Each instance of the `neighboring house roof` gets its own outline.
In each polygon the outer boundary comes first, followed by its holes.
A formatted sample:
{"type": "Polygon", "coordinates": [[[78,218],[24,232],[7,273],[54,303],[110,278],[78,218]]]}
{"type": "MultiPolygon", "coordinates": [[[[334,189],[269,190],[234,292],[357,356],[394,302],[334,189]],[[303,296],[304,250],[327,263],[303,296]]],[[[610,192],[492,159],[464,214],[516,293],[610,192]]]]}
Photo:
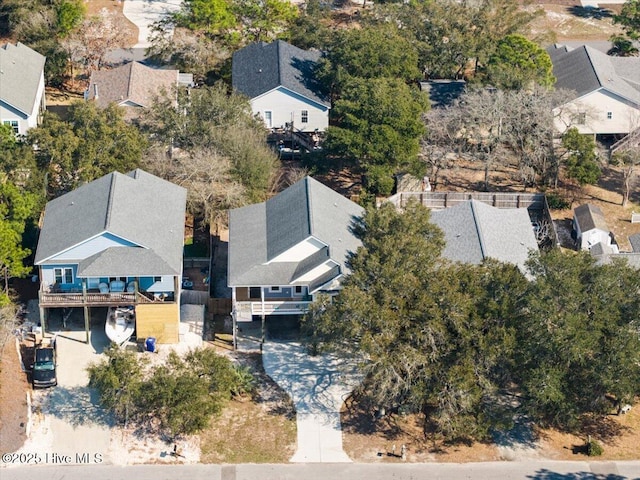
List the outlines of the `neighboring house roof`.
{"type": "Polygon", "coordinates": [[[43,73],[46,58],[42,55],[21,43],[9,44],[0,47],[0,100],[26,115],[30,115],[33,111],[35,106],[40,100],[37,96],[40,83],[43,73]]]}
{"type": "Polygon", "coordinates": [[[553,63],[553,73],[556,78],[555,87],[575,91],[575,99],[597,90],[605,89],[640,106],[640,57],[612,57],[591,47],[584,45],[574,49],[564,46],[553,45],[547,49],[553,63]]]}
{"type": "Polygon", "coordinates": [[[322,54],[318,51],[305,51],[279,39],[269,44],[262,42],[252,44],[234,53],[232,60],[232,87],[252,99],[277,88],[281,86],[291,91],[327,107],[331,107],[328,99],[320,93],[314,79],[314,70],[322,54]]]}
{"type": "Polygon", "coordinates": [[[331,259],[339,265],[343,275],[346,271],[345,263],[349,254],[356,251],[361,242],[352,232],[351,228],[355,220],[363,215],[363,208],[310,177],[306,177],[265,202],[231,210],[229,222],[229,257],[228,280],[229,286],[289,285],[302,273],[331,259]],[[298,262],[271,261],[280,254],[308,239],[310,236],[328,246],[298,262]]]}
{"type": "Polygon", "coordinates": [[[629,236],[629,240],[633,252],[640,253],[640,233],[629,236]]]}
{"type": "Polygon", "coordinates": [[[465,202],[443,210],[432,211],[431,220],[444,231],[446,245],[443,252],[444,257],[454,261],[477,264],[490,257],[501,261],[516,264],[523,270],[530,250],[539,250],[527,209],[500,209],[475,200],[469,200],[465,202]]]}
{"type": "Polygon", "coordinates": [[[598,206],[590,204],[584,204],[577,207],[574,211],[574,218],[578,225],[582,233],[595,229],[598,229],[606,232],[610,231],[602,211],[598,206]]]}
{"type": "Polygon", "coordinates": [[[110,70],[100,70],[92,72],[89,86],[87,92],[87,99],[95,101],[98,106],[104,108],[113,102],[118,104],[131,103],[143,107],[150,107],[155,97],[161,94],[163,88],[170,94],[172,88],[178,86],[179,71],[150,68],[138,62],[131,62],[110,70]]]}
{"type": "Polygon", "coordinates": [[[86,259],[80,258],[79,268],[87,277],[98,271],[98,267],[121,274],[129,272],[163,275],[178,275],[182,270],[182,255],[184,232],[184,217],[186,202],[186,189],[138,169],[126,174],[113,172],[78,188],[47,203],[34,264],[46,264],[47,260],[90,239],[109,233],[149,250],[143,253],[139,247],[113,247],[86,259]],[[155,271],[156,267],[163,271],[155,271]]]}

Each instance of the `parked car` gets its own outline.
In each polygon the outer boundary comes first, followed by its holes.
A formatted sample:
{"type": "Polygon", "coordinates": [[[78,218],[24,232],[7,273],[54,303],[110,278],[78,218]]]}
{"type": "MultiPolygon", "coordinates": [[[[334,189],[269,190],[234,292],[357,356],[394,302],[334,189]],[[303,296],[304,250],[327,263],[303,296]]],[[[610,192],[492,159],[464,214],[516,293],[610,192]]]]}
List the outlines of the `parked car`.
{"type": "Polygon", "coordinates": [[[56,365],[56,339],[55,337],[48,339],[44,339],[34,347],[34,360],[32,370],[32,384],[33,388],[45,388],[52,387],[57,385],[56,365]]]}

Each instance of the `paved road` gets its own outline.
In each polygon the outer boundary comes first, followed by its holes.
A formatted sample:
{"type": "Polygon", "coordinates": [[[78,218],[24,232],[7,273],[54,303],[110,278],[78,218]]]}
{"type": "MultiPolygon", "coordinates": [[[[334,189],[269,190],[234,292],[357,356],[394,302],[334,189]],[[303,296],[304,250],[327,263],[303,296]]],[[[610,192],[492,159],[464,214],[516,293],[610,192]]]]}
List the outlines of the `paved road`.
{"type": "Polygon", "coordinates": [[[571,480],[640,480],[640,462],[543,462],[499,462],[464,464],[406,464],[402,465],[378,464],[305,464],[273,465],[216,465],[166,466],[152,465],[121,467],[103,465],[97,466],[36,466],[0,469],[0,477],[4,480],[29,480],[36,479],[59,480],[129,480],[172,480],[178,478],[193,480],[388,480],[571,480]]]}

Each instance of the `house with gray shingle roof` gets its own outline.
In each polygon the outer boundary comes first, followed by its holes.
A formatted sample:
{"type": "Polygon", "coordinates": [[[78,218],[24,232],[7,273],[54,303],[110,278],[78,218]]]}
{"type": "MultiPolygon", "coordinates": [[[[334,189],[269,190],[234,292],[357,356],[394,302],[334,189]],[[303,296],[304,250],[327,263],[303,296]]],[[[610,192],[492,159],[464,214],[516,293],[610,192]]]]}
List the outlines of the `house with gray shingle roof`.
{"type": "Polygon", "coordinates": [[[600,135],[625,135],[640,127],[640,57],[613,57],[586,45],[573,49],[567,46],[553,45],[547,49],[553,63],[553,73],[557,80],[555,87],[575,92],[570,101],[556,109],[556,127],[559,132],[563,132],[572,127],[576,127],[581,133],[600,135]]]}
{"type": "Polygon", "coordinates": [[[15,45],[7,43],[0,48],[0,123],[9,125],[16,134],[23,135],[31,128],[35,127],[40,123],[45,107],[45,96],[44,67],[46,58],[42,55],[21,43],[15,45]]]}
{"type": "Polygon", "coordinates": [[[93,101],[101,108],[106,108],[111,102],[123,107],[128,107],[126,117],[131,118],[137,116],[140,108],[150,107],[156,97],[164,92],[169,94],[179,85],[189,85],[194,82],[191,74],[182,74],[177,70],[151,68],[139,62],[131,62],[110,70],[102,70],[92,71],[89,86],[85,93],[85,100],[93,101]]]}
{"type": "Polygon", "coordinates": [[[494,207],[477,200],[468,200],[457,205],[441,210],[432,210],[431,221],[443,230],[446,244],[442,256],[454,262],[478,264],[489,258],[516,265],[524,271],[530,251],[538,251],[538,245],[529,214],[526,208],[503,209],[494,207]]]}
{"type": "Polygon", "coordinates": [[[138,169],[126,174],[114,172],[82,186],[47,203],[44,214],[34,262],[39,271],[41,320],[45,323],[48,309],[83,307],[86,315],[89,307],[135,306],[137,331],[139,337],[154,336],[162,343],[178,342],[179,300],[183,265],[182,261],[186,199],[185,189],[138,169]]]}
{"type": "Polygon", "coordinates": [[[602,210],[597,205],[589,204],[583,204],[574,209],[573,227],[575,234],[576,242],[578,249],[585,250],[590,250],[599,244],[603,244],[597,250],[605,253],[610,252],[617,253],[618,248],[617,245],[613,244],[611,234],[602,210]]]}
{"type": "Polygon", "coordinates": [[[314,70],[321,56],[320,52],[303,50],[279,39],[269,44],[264,42],[254,43],[235,52],[232,59],[232,83],[234,90],[249,97],[252,111],[263,119],[267,128],[282,129],[293,126],[294,129],[303,132],[323,131],[328,127],[329,100],[321,93],[314,79],[314,70]]]}
{"type": "Polygon", "coordinates": [[[347,259],[362,243],[353,233],[351,228],[364,212],[361,207],[314,179],[306,177],[265,202],[231,210],[229,220],[228,285],[232,290],[233,314],[235,321],[251,321],[254,316],[283,315],[303,314],[318,293],[336,293],[340,288],[341,278],[348,272],[347,259]]]}

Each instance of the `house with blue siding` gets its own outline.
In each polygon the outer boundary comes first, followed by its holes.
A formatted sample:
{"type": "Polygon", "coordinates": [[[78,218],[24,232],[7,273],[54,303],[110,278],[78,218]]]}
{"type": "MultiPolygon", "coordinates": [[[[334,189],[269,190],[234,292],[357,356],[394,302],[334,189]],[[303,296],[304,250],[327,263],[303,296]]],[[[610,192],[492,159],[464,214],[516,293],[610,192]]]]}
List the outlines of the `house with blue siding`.
{"type": "Polygon", "coordinates": [[[88,342],[90,307],[135,306],[137,335],[141,337],[155,336],[161,344],[178,342],[179,301],[183,264],[182,260],[186,198],[185,189],[138,169],[126,174],[113,172],[47,203],[45,210],[34,263],[39,269],[40,287],[39,296],[41,321],[45,330],[48,310],[54,308],[84,308],[88,342]]]}

